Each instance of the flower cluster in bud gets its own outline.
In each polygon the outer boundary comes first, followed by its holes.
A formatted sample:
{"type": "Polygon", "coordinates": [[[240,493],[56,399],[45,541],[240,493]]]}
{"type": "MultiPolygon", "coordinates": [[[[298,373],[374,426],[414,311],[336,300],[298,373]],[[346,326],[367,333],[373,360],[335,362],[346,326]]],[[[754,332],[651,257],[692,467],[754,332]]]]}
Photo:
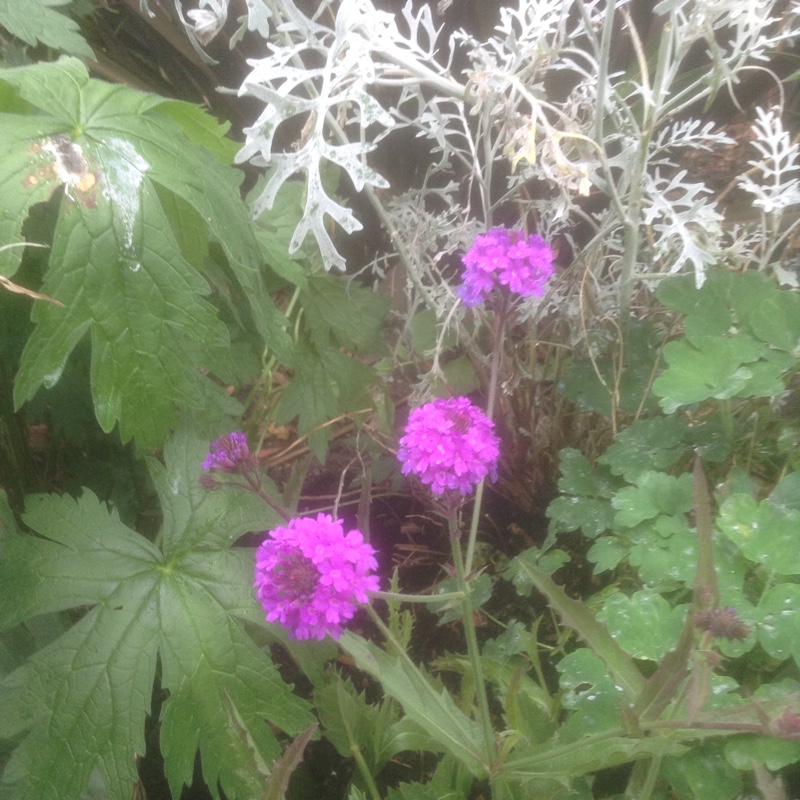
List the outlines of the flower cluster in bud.
{"type": "Polygon", "coordinates": [[[728,607],[700,611],[693,616],[693,624],[697,629],[711,632],[714,637],[732,640],[742,640],[747,638],[749,634],[749,626],[739,618],[734,608],[728,607]]]}
{"type": "Polygon", "coordinates": [[[240,474],[255,467],[255,460],[249,450],[245,435],[241,433],[233,432],[219,437],[211,443],[209,452],[202,463],[202,470],[213,470],[233,474],[240,474]]]}

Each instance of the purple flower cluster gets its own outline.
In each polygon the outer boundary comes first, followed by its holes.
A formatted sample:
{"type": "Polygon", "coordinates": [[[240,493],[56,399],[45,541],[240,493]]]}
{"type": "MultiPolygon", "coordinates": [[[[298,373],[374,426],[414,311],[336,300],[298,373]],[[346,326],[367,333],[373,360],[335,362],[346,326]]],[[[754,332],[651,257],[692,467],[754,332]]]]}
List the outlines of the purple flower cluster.
{"type": "Polygon", "coordinates": [[[478,482],[488,475],[495,479],[497,462],[499,458],[499,441],[493,429],[495,425],[467,397],[438,399],[418,407],[411,412],[398,452],[403,474],[414,473],[439,496],[452,489],[464,495],[473,491],[478,482]]]}
{"type": "Polygon", "coordinates": [[[212,469],[227,473],[235,474],[255,466],[254,459],[249,450],[245,435],[241,433],[234,432],[220,436],[211,443],[209,452],[202,463],[202,469],[207,470],[212,469]]]}
{"type": "Polygon", "coordinates": [[[495,228],[476,238],[472,246],[462,259],[465,267],[463,283],[457,290],[465,305],[474,306],[483,302],[495,287],[502,286],[524,297],[543,297],[548,282],[554,271],[552,248],[538,235],[526,236],[523,231],[495,228]]]}
{"type": "Polygon", "coordinates": [[[354,530],[344,533],[342,522],[333,520],[330,515],[320,514],[315,518],[294,518],[285,526],[274,529],[257,550],[254,585],[269,622],[277,622],[288,630],[290,636],[296,639],[323,638],[328,634],[337,639],[343,632],[342,625],[353,617],[357,603],[368,602],[367,592],[379,590],[378,577],[369,573],[377,567],[374,549],[364,541],[361,532],[354,530]]]}

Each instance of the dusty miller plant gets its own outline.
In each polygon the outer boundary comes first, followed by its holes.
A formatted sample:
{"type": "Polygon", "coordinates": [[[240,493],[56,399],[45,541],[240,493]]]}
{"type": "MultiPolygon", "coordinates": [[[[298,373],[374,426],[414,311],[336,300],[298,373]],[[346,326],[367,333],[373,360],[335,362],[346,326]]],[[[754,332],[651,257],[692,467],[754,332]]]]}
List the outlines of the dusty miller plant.
{"type": "MultiPolygon", "coordinates": [[[[347,174],[356,190],[365,193],[391,237],[392,249],[405,269],[413,308],[421,303],[435,311],[439,320],[458,321],[457,301],[438,268],[444,256],[466,247],[477,232],[499,222],[513,225],[526,220],[545,236],[584,229],[573,264],[599,313],[628,314],[636,287],[688,268],[701,286],[708,266],[724,258],[765,268],[791,232],[779,224],[786,207],[797,202],[796,151],[781,123],[781,108],[757,110],[752,121],[757,154],[739,178],[739,186],[752,196],[761,216],[747,229],[729,230],[709,188],[681,165],[686,151],[718,152],[735,141],[701,115],[721,91],[735,104],[743,77],[759,70],[779,81],[770,70],[770,57],[799,33],[796,7],[777,15],[777,2],[664,0],[654,7],[654,20],[647,35],[636,27],[626,0],[520,0],[500,9],[496,28],[485,41],[458,30],[447,39],[431,6],[406,4],[397,16],[376,9],[370,0],[324,0],[309,15],[291,0],[249,0],[237,38],[245,28],[265,37],[266,55],[249,62],[251,70],[238,92],[262,101],[265,109],[249,128],[237,160],[263,166],[269,178],[252,208],[256,215],[271,207],[283,183],[298,176],[306,185],[305,213],[291,243],[295,250],[309,233],[315,238],[327,268],[345,268],[330,221],[351,234],[362,224],[325,179],[332,166],[347,174]],[[386,191],[389,182],[370,165],[370,154],[406,127],[430,142],[430,160],[421,184],[398,196],[386,191]],[[290,145],[278,151],[275,134],[282,125],[294,131],[290,145]],[[752,227],[758,229],[758,248],[753,247],[752,227]]],[[[193,31],[199,40],[228,12],[221,0],[201,0],[193,31]]],[[[577,300],[563,302],[573,291],[562,287],[552,297],[567,314],[576,314],[577,300]]],[[[373,264],[379,272],[388,265],[385,257],[373,264]]]]}

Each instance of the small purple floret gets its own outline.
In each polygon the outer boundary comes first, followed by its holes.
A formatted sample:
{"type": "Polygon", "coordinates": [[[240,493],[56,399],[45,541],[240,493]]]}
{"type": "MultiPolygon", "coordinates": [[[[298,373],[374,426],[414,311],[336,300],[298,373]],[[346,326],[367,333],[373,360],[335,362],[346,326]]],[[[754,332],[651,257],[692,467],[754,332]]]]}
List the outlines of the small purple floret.
{"type": "Polygon", "coordinates": [[[404,436],[400,439],[398,457],[402,465],[403,475],[413,473],[438,496],[452,490],[464,495],[471,493],[479,482],[488,475],[494,480],[499,456],[499,441],[494,431],[494,423],[466,397],[437,399],[411,411],[404,436]]]}
{"type": "Polygon", "coordinates": [[[285,628],[293,639],[324,639],[328,634],[335,639],[341,636],[344,624],[352,618],[358,604],[369,602],[367,592],[379,590],[379,578],[369,573],[377,567],[374,550],[356,529],[345,534],[342,522],[324,514],[318,514],[316,518],[294,518],[286,526],[275,528],[257,550],[254,585],[269,622],[276,622],[285,628]]]}
{"type": "Polygon", "coordinates": [[[554,273],[553,253],[549,245],[538,235],[526,236],[523,231],[495,228],[476,238],[472,246],[462,259],[465,267],[462,284],[457,291],[465,305],[474,306],[483,302],[495,287],[502,286],[523,297],[543,297],[547,283],[554,273]]]}
{"type": "Polygon", "coordinates": [[[207,470],[213,469],[228,473],[240,473],[244,468],[251,467],[253,460],[248,447],[245,434],[234,432],[219,437],[211,443],[210,450],[202,464],[202,469],[207,470]]]}

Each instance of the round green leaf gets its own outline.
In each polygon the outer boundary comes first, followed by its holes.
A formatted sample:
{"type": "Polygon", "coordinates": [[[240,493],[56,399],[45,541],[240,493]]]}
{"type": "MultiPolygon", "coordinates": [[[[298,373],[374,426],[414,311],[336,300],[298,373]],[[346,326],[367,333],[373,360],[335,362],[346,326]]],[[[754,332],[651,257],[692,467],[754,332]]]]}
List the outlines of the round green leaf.
{"type": "Polygon", "coordinates": [[[774,658],[781,660],[794,657],[796,663],[800,664],[800,627],[797,622],[800,617],[800,584],[779,584],[766,592],[756,610],[758,622],[758,640],[766,652],[774,658]]]}
{"type": "Polygon", "coordinates": [[[598,620],[605,622],[612,637],[633,657],[657,661],[676,646],[684,623],[687,606],[679,606],[673,609],[661,595],[651,590],[642,590],[629,597],[620,593],[611,596],[598,614],[598,620]]]}
{"type": "Polygon", "coordinates": [[[763,565],[774,572],[784,575],[800,574],[800,548],[798,544],[798,530],[800,526],[800,512],[782,508],[767,501],[757,503],[750,495],[736,494],[725,500],[720,510],[719,529],[738,546],[745,557],[752,561],[763,565]]]}

